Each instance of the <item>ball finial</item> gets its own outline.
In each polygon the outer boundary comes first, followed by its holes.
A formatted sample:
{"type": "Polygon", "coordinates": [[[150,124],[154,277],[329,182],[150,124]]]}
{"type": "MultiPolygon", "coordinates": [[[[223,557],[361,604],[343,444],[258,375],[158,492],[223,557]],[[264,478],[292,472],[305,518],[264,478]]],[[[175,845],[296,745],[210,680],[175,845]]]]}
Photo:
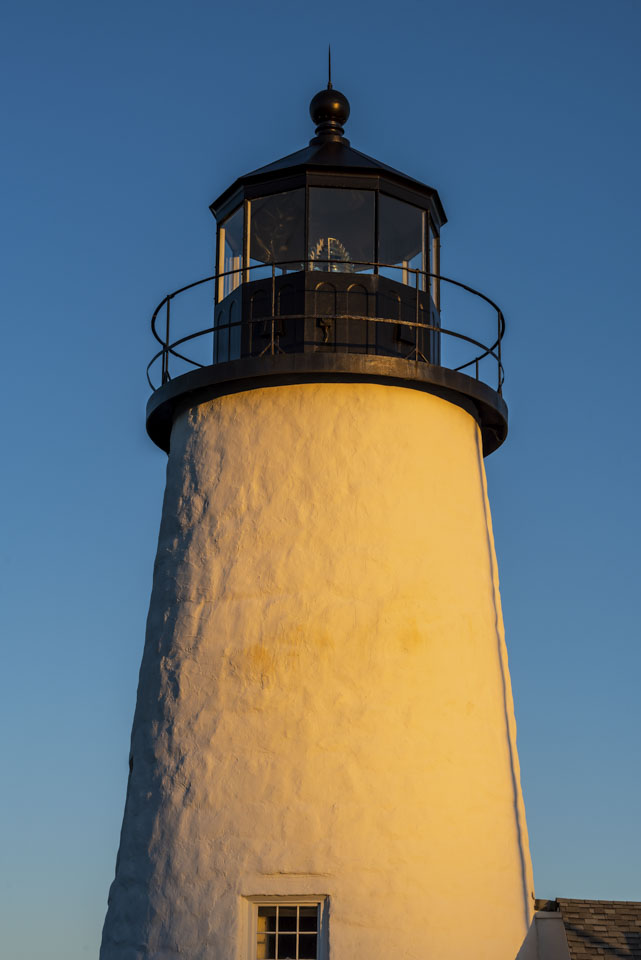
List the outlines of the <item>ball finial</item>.
{"type": "Polygon", "coordinates": [[[350,105],[346,96],[329,85],[327,89],[322,90],[313,97],[310,103],[310,115],[316,126],[316,138],[341,140],[344,132],[343,126],[346,122],[350,113],[350,105]]]}
{"type": "Polygon", "coordinates": [[[316,136],[310,143],[319,143],[330,140],[348,143],[343,136],[344,131],[343,126],[350,115],[350,105],[345,95],[333,88],[331,72],[331,45],[328,45],[328,81],[326,90],[322,90],[313,97],[310,103],[310,114],[316,126],[316,136]]]}

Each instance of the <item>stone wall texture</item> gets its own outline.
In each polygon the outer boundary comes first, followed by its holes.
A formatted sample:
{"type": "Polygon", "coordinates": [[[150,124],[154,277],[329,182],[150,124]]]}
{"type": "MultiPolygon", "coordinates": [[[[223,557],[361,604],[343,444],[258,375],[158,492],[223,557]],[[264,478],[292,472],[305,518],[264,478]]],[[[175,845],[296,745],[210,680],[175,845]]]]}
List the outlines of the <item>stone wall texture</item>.
{"type": "Polygon", "coordinates": [[[412,389],[374,384],[305,384],[257,389],[209,401],[184,412],[174,423],[154,580],[132,737],[132,765],[115,877],[103,935],[101,960],[244,960],[249,956],[246,896],[327,895],[331,959],[514,960],[530,923],[533,886],[515,740],[515,725],[498,589],[498,581],[478,426],[469,414],[447,401],[412,389]]]}

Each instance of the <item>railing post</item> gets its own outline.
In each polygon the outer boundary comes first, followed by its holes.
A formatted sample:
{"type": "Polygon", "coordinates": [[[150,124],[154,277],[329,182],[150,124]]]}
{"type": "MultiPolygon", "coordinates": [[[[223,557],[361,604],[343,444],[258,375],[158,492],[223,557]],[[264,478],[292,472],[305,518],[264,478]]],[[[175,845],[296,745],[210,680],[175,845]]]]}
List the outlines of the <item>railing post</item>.
{"type": "Polygon", "coordinates": [[[275,352],[275,265],[272,261],[272,273],[271,296],[271,355],[273,356],[275,352]]]}
{"type": "Polygon", "coordinates": [[[217,363],[218,357],[218,353],[217,332],[216,327],[217,323],[216,310],[217,303],[216,298],[216,289],[218,281],[216,277],[214,280],[214,295],[212,321],[212,363],[217,363]]]}
{"type": "Polygon", "coordinates": [[[503,322],[503,316],[501,310],[498,310],[498,344],[497,348],[498,358],[498,393],[502,395],[502,370],[501,349],[501,345],[503,322]]]}
{"type": "Polygon", "coordinates": [[[169,356],[170,334],[170,303],[171,297],[168,296],[166,306],[166,321],[165,342],[163,348],[163,361],[162,384],[166,383],[169,379],[169,356]]]}
{"type": "Polygon", "coordinates": [[[418,362],[419,358],[419,317],[420,313],[419,292],[419,272],[417,268],[415,275],[416,298],[415,309],[416,332],[415,339],[415,361],[418,362]]]}

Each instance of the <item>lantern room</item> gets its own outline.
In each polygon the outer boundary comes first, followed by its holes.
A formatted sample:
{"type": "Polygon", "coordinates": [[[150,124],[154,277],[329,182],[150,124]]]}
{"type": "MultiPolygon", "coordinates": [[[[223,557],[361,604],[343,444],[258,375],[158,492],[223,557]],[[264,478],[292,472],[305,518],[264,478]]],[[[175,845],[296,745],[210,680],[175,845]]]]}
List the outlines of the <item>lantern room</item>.
{"type": "Polygon", "coordinates": [[[447,219],[436,191],[351,148],[342,128],[349,115],[349,103],[344,95],[330,88],[314,96],[309,109],[317,130],[308,147],[238,179],[211,207],[217,221],[217,258],[215,363],[261,354],[272,331],[261,321],[275,313],[279,320],[275,332],[278,349],[287,352],[327,351],[413,357],[434,363],[439,363],[439,280],[439,231],[447,219]],[[374,318],[385,318],[389,323],[377,324],[374,318]],[[417,338],[417,321],[423,325],[417,338]]]}
{"type": "Polygon", "coordinates": [[[173,417],[186,399],[206,398],[272,384],[356,380],[399,385],[436,394],[467,409],[479,423],[486,455],[502,443],[507,433],[507,409],[502,398],[503,369],[500,350],[505,324],[499,307],[487,296],[458,281],[440,274],[440,232],[447,219],[437,190],[353,148],[343,130],[351,109],[347,98],[330,86],[313,97],[309,108],[316,132],[305,148],[238,178],[210,207],[217,224],[214,274],[167,294],[152,316],[152,332],[161,347],[148,365],[148,380],[154,392],[148,404],[147,429],[157,444],[168,450],[173,417]],[[198,291],[207,294],[199,310],[186,310],[188,321],[181,320],[182,306],[198,291]],[[465,293],[466,301],[450,309],[450,292],[465,293]],[[448,315],[443,322],[441,289],[448,291],[448,315]],[[162,368],[159,388],[151,377],[158,364],[162,368]]]}

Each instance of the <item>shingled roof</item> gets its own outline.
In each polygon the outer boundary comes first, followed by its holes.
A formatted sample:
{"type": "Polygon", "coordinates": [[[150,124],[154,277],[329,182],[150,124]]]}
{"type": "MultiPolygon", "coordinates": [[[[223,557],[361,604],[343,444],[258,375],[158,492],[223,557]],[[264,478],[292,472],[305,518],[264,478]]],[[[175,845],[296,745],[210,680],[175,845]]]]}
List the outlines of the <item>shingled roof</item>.
{"type": "Polygon", "coordinates": [[[641,902],[592,900],[557,898],[557,901],[539,901],[536,906],[549,916],[551,911],[559,911],[565,932],[570,960],[600,960],[604,958],[625,958],[629,960],[641,960],[641,902]]]}

